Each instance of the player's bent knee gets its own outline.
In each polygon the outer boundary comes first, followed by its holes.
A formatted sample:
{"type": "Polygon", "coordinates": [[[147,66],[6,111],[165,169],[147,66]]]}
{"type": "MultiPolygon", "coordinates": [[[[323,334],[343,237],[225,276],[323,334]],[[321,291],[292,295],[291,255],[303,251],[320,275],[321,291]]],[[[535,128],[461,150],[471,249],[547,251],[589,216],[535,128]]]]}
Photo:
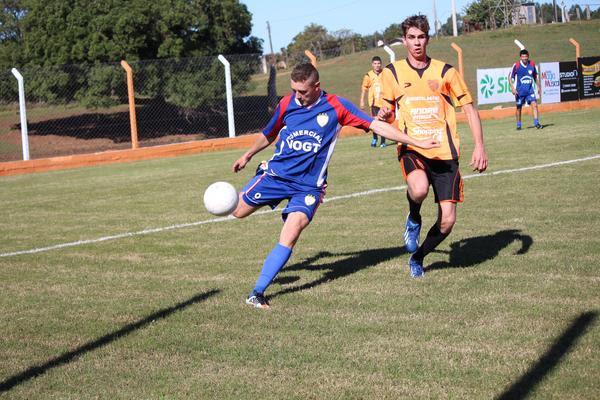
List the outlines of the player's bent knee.
{"type": "Polygon", "coordinates": [[[449,234],[452,230],[455,224],[456,220],[455,218],[443,218],[440,223],[439,229],[442,234],[449,234]]]}
{"type": "Polygon", "coordinates": [[[429,188],[428,186],[416,186],[412,188],[411,187],[410,194],[411,198],[416,201],[418,202],[422,201],[427,197],[429,188]]]}

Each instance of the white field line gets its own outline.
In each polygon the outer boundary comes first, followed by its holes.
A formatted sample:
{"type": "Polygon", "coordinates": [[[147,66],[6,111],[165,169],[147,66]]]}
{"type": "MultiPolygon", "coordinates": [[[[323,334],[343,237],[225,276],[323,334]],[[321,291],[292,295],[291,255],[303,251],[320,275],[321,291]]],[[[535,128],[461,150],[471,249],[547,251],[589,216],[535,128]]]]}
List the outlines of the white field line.
{"type": "MultiPolygon", "coordinates": [[[[0,253],[0,258],[7,257],[44,252],[63,248],[72,247],[137,236],[167,231],[232,220],[236,219],[232,216],[228,216],[189,223],[178,224],[164,227],[148,229],[102,237],[94,239],[82,240],[26,250],[4,253],[0,253]]],[[[516,173],[542,169],[570,164],[588,161],[600,158],[600,154],[587,157],[520,168],[502,170],[479,174],[473,174],[462,177],[468,179],[505,174],[516,173]]],[[[375,189],[343,195],[326,198],[324,202],[328,202],[371,195],[385,192],[398,191],[406,189],[406,185],[401,186],[375,189]]],[[[279,211],[281,209],[278,208],[273,210],[269,209],[258,211],[252,215],[261,215],[279,211]]]]}

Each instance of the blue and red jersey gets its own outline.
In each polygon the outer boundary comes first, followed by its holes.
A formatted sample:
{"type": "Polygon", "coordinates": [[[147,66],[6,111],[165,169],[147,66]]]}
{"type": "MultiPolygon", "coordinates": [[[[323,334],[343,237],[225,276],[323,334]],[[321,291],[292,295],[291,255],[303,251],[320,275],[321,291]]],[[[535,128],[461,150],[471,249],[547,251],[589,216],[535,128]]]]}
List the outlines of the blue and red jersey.
{"type": "Polygon", "coordinates": [[[529,94],[534,93],[534,83],[537,77],[537,71],[534,62],[530,59],[526,65],[522,61],[518,61],[514,64],[510,74],[511,78],[516,81],[516,91],[519,96],[525,96],[529,94]]]}
{"type": "Polygon", "coordinates": [[[303,107],[297,100],[294,93],[286,96],[279,103],[272,118],[262,133],[269,138],[279,135],[275,148],[273,157],[269,160],[266,172],[270,175],[294,182],[306,187],[322,187],[327,178],[327,168],[335,147],[339,132],[342,126],[351,126],[367,130],[374,119],[361,111],[349,101],[323,91],[317,101],[309,106],[303,107]]]}

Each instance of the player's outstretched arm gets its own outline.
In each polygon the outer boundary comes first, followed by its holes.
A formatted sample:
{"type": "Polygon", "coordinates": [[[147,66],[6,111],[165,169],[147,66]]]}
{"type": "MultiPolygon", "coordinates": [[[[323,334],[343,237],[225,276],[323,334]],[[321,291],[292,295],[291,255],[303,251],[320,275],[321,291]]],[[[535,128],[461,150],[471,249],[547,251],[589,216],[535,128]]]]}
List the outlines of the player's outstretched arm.
{"type": "Polygon", "coordinates": [[[274,141],[275,137],[268,137],[262,134],[259,134],[257,139],[250,149],[242,155],[239,159],[235,161],[232,167],[233,172],[237,172],[241,171],[252,158],[256,154],[262,150],[267,147],[274,141]]]}
{"type": "Polygon", "coordinates": [[[439,147],[440,143],[434,140],[433,138],[425,140],[416,140],[401,132],[397,129],[391,125],[385,122],[378,120],[373,120],[369,128],[377,134],[394,141],[399,142],[413,146],[422,148],[426,149],[430,148],[439,147]]]}
{"type": "Polygon", "coordinates": [[[485,150],[482,127],[480,118],[478,112],[471,102],[462,106],[463,110],[467,117],[468,122],[474,141],[475,146],[470,163],[474,171],[482,172],[486,170],[488,165],[488,157],[485,150]]]}

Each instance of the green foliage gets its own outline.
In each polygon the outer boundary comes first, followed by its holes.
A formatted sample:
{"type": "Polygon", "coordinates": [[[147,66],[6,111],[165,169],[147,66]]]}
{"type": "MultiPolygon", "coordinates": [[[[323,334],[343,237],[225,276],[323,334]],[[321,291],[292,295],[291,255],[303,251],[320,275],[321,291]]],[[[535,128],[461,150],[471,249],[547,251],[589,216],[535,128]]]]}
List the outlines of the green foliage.
{"type": "Polygon", "coordinates": [[[287,50],[290,53],[295,54],[304,52],[305,50],[309,50],[316,54],[320,54],[325,49],[337,47],[337,40],[328,32],[326,28],[320,25],[312,23],[304,28],[304,30],[295,36],[290,44],[288,45],[287,50]]]}
{"type": "Polygon", "coordinates": [[[471,26],[476,26],[483,30],[483,28],[490,29],[495,29],[501,27],[504,19],[504,17],[501,9],[497,7],[497,2],[493,0],[478,0],[471,3],[466,7],[464,13],[465,13],[464,20],[471,26]]]}
{"type": "Polygon", "coordinates": [[[107,108],[125,102],[127,94],[126,83],[120,65],[98,65],[90,68],[87,74],[86,84],[81,87],[76,94],[75,97],[80,103],[89,108],[107,108]]]}
{"type": "Polygon", "coordinates": [[[388,42],[394,39],[399,38],[403,36],[401,25],[402,24],[396,23],[392,24],[385,29],[383,33],[384,39],[387,43],[388,42]]]}
{"type": "MultiPolygon", "coordinates": [[[[454,34],[453,31],[453,25],[452,16],[449,16],[445,23],[441,25],[439,34],[445,36],[451,36],[454,34]]],[[[459,35],[463,33],[463,16],[457,13],[456,20],[457,18],[457,34],[460,34],[459,35]]]]}
{"type": "MultiPolygon", "coordinates": [[[[161,2],[148,2],[144,0],[14,0],[5,2],[0,14],[0,68],[44,66],[46,70],[37,69],[38,76],[31,76],[27,82],[28,98],[39,101],[68,102],[75,99],[90,107],[105,107],[113,105],[124,97],[125,72],[111,66],[97,66],[102,63],[113,63],[123,59],[130,61],[146,59],[193,57],[235,53],[259,53],[263,44],[256,37],[249,37],[252,25],[251,16],[246,7],[237,0],[173,0],[161,2]],[[54,65],[94,65],[62,71],[58,76],[53,76],[54,65]]],[[[212,68],[196,77],[184,70],[156,70],[158,75],[146,77],[152,87],[142,90],[146,93],[163,93],[166,101],[175,101],[175,105],[187,107],[205,103],[216,94],[211,90],[201,90],[195,86],[223,79],[223,69],[212,68]],[[177,88],[177,93],[156,90],[162,79],[179,84],[164,85],[167,90],[177,88]],[[171,76],[180,72],[182,76],[171,76]]],[[[152,70],[146,70],[144,75],[153,74],[152,70]]],[[[12,92],[2,89],[0,95],[12,92]]],[[[249,74],[237,79],[249,79],[249,74]]]]}

